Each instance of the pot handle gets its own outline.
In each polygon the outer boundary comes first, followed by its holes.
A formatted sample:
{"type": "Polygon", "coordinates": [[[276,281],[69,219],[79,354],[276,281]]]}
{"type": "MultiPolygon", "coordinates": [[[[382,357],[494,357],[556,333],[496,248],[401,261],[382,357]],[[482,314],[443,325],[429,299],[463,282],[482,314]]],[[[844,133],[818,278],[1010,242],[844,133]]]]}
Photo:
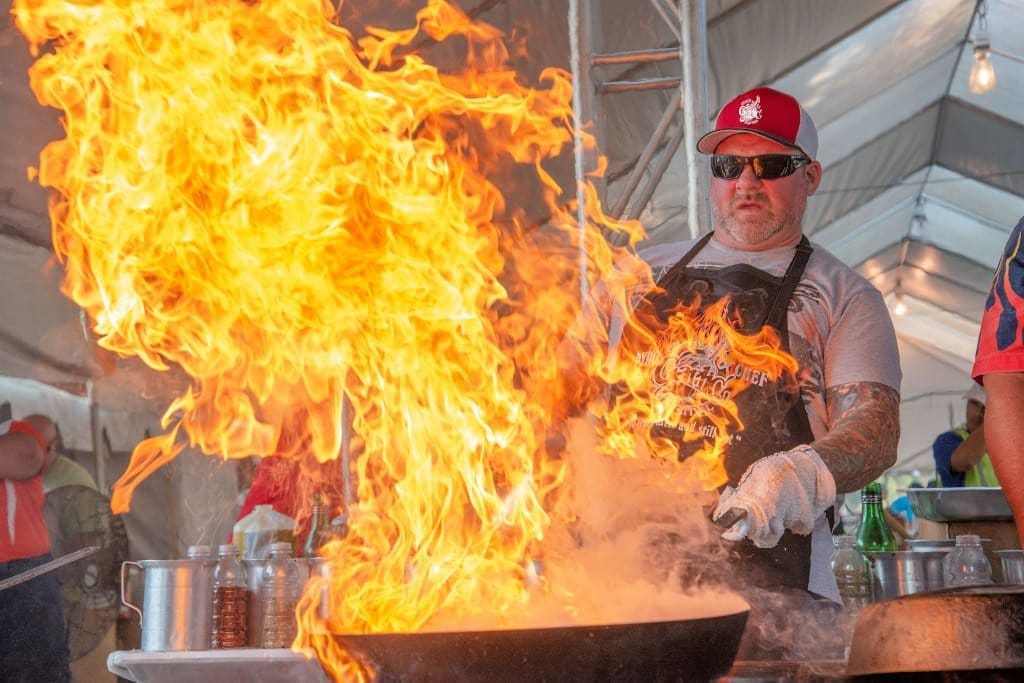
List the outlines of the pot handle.
{"type": "Polygon", "coordinates": [[[121,569],[121,603],[137,612],[140,618],[143,616],[140,608],[129,601],[126,594],[126,588],[128,585],[127,577],[130,573],[125,571],[129,564],[139,568],[142,572],[142,567],[138,562],[132,561],[123,561],[121,569]]]}

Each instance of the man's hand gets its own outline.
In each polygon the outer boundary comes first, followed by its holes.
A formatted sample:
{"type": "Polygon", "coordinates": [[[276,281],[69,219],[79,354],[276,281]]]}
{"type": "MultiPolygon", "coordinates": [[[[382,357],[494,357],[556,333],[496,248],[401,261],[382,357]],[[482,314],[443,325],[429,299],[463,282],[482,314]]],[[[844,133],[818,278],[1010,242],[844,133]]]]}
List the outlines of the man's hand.
{"type": "Polygon", "coordinates": [[[736,488],[728,487],[721,493],[713,518],[717,521],[732,508],[743,510],[748,514],[721,535],[727,540],[737,541],[746,537],[762,548],[775,547],[786,529],[805,535],[811,533],[817,519],[835,502],[836,488],[834,478],[812,446],[802,445],[788,451],[776,453],[754,462],[742,476],[736,488]]]}

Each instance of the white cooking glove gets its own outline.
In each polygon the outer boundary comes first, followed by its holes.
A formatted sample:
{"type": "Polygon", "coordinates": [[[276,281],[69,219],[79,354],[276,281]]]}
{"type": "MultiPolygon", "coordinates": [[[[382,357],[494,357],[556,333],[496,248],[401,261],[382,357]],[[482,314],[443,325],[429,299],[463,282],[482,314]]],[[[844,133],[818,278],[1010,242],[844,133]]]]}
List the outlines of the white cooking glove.
{"type": "Polygon", "coordinates": [[[742,476],[736,488],[726,487],[721,493],[712,518],[716,521],[732,508],[741,509],[747,513],[745,518],[734,524],[721,535],[725,540],[738,541],[745,537],[761,548],[775,547],[786,529],[804,535],[811,533],[818,518],[835,502],[836,490],[834,478],[815,450],[810,445],[800,445],[788,451],[776,453],[755,461],[742,476]]]}

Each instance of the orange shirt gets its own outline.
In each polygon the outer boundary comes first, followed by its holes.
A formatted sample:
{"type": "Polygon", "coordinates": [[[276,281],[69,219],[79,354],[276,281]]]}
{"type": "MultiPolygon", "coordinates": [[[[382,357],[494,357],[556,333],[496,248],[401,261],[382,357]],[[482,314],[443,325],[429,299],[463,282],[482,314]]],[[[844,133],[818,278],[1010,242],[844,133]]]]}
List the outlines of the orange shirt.
{"type": "MultiPolygon", "coordinates": [[[[4,479],[0,492],[0,562],[33,557],[46,553],[50,548],[50,542],[43,514],[45,498],[43,492],[40,474],[26,480],[4,479]]],[[[0,422],[0,434],[5,434],[9,431],[26,431],[26,427],[34,433],[27,424],[14,421],[0,422]]]]}

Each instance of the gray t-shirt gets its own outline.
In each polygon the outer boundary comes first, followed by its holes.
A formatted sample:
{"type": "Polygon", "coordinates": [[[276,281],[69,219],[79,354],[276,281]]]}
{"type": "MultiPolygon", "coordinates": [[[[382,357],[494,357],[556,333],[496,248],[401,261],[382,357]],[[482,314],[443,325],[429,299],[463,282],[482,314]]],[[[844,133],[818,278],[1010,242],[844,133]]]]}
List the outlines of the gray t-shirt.
{"type": "MultiPolygon", "coordinates": [[[[880,383],[899,390],[901,378],[897,341],[890,316],[881,293],[864,278],[818,245],[812,244],[813,251],[802,277],[789,304],[788,319],[790,352],[800,365],[801,393],[814,437],[819,438],[829,431],[829,418],[825,400],[826,389],[853,382],[880,383]]],[[[690,263],[691,267],[715,268],[738,264],[747,264],[781,278],[795,255],[795,246],[761,251],[745,251],[731,248],[712,238],[690,263]]],[[[838,601],[838,591],[827,560],[832,550],[831,533],[823,517],[818,522],[812,536],[812,563],[809,590],[838,601]]],[[[654,247],[640,252],[640,256],[650,265],[656,281],[689,251],[695,240],[688,240],[654,247]]]]}

